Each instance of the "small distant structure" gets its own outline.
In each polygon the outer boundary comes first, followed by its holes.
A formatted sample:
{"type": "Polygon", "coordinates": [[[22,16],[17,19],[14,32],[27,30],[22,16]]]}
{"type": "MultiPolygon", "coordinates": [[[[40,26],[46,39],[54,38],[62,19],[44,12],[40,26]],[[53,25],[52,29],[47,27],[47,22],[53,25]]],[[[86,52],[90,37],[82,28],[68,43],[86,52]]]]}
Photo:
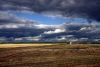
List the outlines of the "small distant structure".
{"type": "Polygon", "coordinates": [[[72,41],[68,43],[71,45],[72,44],[79,44],[79,42],[72,41]]]}
{"type": "Polygon", "coordinates": [[[72,44],[72,42],[69,43],[72,44]]]}

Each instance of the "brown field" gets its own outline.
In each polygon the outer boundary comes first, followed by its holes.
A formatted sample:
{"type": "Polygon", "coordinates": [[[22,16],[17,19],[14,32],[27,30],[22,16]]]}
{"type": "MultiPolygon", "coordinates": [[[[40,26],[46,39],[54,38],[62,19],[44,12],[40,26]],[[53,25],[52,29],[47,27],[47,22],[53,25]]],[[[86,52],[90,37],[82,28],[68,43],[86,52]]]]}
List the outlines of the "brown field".
{"type": "Polygon", "coordinates": [[[51,44],[0,44],[0,48],[14,48],[19,47],[23,47],[36,46],[42,46],[49,45],[53,45],[51,44]]]}
{"type": "Polygon", "coordinates": [[[56,45],[48,44],[0,44],[0,67],[100,67],[100,45],[94,44],[95,45],[91,44],[71,44],[73,45],[66,44],[62,45],[64,44],[58,44],[60,45],[54,44],[56,45]]]}

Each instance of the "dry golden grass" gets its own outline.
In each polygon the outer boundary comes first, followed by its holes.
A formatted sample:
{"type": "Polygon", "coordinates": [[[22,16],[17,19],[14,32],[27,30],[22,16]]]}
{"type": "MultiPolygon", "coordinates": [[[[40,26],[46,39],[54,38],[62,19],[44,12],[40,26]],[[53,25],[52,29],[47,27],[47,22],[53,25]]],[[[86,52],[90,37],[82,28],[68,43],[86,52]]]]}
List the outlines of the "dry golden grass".
{"type": "Polygon", "coordinates": [[[23,47],[36,46],[42,46],[51,45],[53,44],[0,44],[0,48],[14,48],[19,47],[23,47]]]}
{"type": "Polygon", "coordinates": [[[24,47],[20,46],[22,47],[10,48],[0,48],[0,67],[100,67],[100,45],[82,44],[84,45],[74,44],[70,45],[66,44],[62,45],[53,45],[43,46],[45,45],[41,46],[29,46],[25,47],[27,46],[24,47]]]}

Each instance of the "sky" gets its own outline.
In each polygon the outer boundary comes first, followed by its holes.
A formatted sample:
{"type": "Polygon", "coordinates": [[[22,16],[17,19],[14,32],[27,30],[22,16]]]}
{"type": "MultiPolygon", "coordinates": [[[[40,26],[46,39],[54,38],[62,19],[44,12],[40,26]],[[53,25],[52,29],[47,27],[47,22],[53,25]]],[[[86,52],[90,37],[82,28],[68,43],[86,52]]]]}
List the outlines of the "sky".
{"type": "Polygon", "coordinates": [[[91,42],[89,41],[95,42],[99,42],[100,40],[100,0],[19,0],[21,1],[15,0],[0,0],[0,42],[63,42],[61,41],[67,42],[71,41],[78,42],[91,42]]]}
{"type": "Polygon", "coordinates": [[[87,19],[79,18],[66,18],[58,17],[48,16],[41,14],[32,14],[24,13],[12,12],[12,13],[18,17],[22,18],[26,18],[31,20],[35,20],[41,23],[41,24],[54,25],[61,24],[65,22],[67,23],[71,22],[75,22],[80,23],[87,22],[87,19]]]}

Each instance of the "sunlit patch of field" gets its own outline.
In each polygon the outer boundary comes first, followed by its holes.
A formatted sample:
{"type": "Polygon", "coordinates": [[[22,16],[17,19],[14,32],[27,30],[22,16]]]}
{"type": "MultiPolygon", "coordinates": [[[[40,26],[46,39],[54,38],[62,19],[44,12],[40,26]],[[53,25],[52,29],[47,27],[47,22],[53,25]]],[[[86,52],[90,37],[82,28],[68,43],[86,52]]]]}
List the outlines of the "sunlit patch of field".
{"type": "Polygon", "coordinates": [[[23,47],[36,46],[42,46],[51,45],[53,44],[0,44],[0,48],[14,48],[19,47],[23,47]]]}
{"type": "MultiPolygon", "coordinates": [[[[48,45],[39,44],[38,46],[28,46],[24,45],[26,46],[17,47],[11,48],[13,47],[5,48],[0,48],[0,67],[100,67],[100,45],[94,44],[71,44],[73,45],[66,44],[62,44],[56,45],[58,44],[52,45],[48,44],[48,45]]],[[[26,44],[29,45],[33,45],[31,44],[26,44]]],[[[17,46],[19,45],[21,44],[17,44],[17,46]]],[[[6,45],[5,43],[4,45],[6,45]]]]}

